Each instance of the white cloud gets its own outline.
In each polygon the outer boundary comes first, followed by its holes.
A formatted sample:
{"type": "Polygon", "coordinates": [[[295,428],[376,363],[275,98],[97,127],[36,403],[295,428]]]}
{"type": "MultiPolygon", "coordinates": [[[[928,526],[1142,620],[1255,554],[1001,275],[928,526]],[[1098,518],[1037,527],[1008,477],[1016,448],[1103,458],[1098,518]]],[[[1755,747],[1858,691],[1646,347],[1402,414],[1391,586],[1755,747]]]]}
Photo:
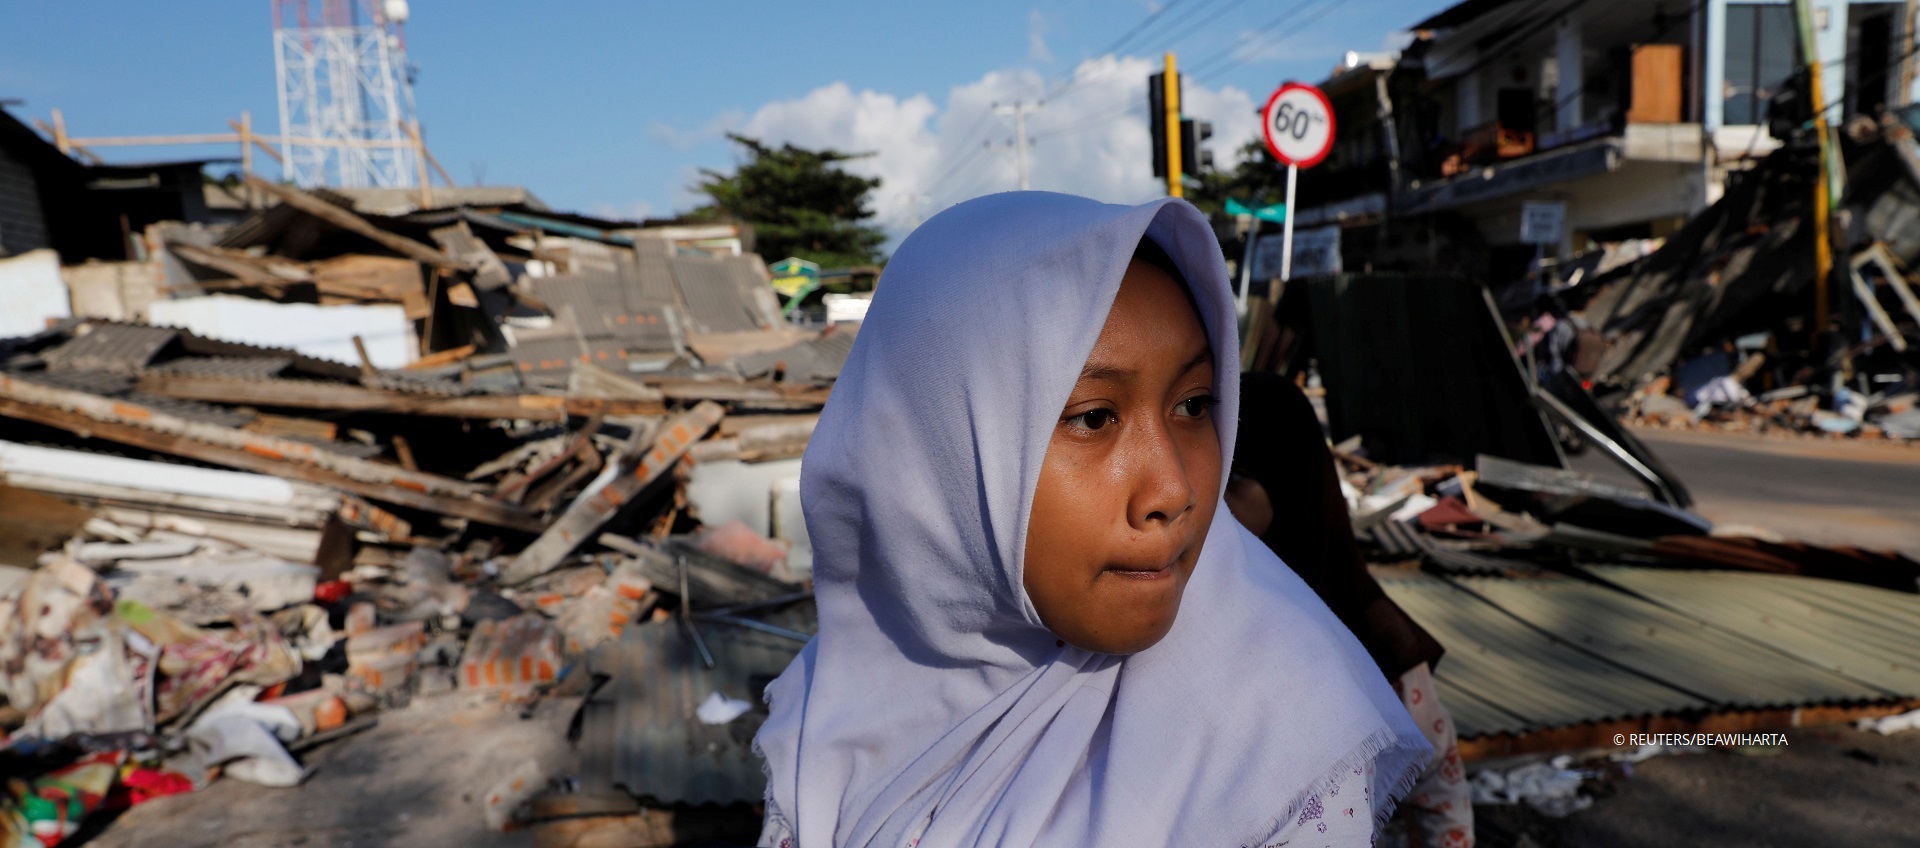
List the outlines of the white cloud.
{"type": "MultiPolygon", "coordinates": [[[[768,142],[876,153],[873,157],[849,164],[849,171],[882,178],[872,204],[878,223],[896,240],[930,214],[973,196],[1018,188],[1016,158],[1011,146],[1014,118],[993,114],[995,104],[1032,103],[1051,93],[1040,110],[1028,115],[1030,182],[1034,189],[1068,192],[1114,202],[1142,202],[1164,194],[1164,184],[1152,176],[1146,105],[1146,80],[1161,64],[1145,58],[1106,56],[1081,62],[1068,83],[1051,85],[1034,71],[995,71],[949,90],[942,106],[923,93],[904,97],[834,83],[796,99],[765,104],[746,119],[740,131],[768,142]]],[[[1214,123],[1215,135],[1209,145],[1220,168],[1236,165],[1238,148],[1260,131],[1256,105],[1248,92],[1231,86],[1214,89],[1190,81],[1185,88],[1185,113],[1214,123]]]]}
{"type": "Polygon", "coordinates": [[[1049,22],[1039,8],[1030,9],[1028,17],[1028,59],[1033,63],[1050,64],[1055,60],[1047,45],[1045,38],[1050,30],[1049,22]]]}

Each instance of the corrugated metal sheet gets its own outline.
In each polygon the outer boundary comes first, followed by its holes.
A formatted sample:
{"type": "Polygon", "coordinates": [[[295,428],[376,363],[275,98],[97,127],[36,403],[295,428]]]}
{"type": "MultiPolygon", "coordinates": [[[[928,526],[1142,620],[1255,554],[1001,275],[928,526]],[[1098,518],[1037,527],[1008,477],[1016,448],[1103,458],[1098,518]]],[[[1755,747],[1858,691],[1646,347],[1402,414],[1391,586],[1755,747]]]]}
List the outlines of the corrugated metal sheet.
{"type": "Polygon", "coordinates": [[[1504,613],[1499,607],[1436,579],[1382,579],[1387,594],[1447,649],[1434,675],[1462,736],[1511,733],[1610,719],[1706,708],[1709,702],[1577,648],[1571,640],[1545,633],[1504,613]]]}
{"type": "Polygon", "coordinates": [[[570,334],[555,334],[528,338],[523,335],[517,337],[515,345],[510,352],[516,370],[525,378],[554,375],[562,385],[574,362],[587,361],[606,366],[618,373],[624,373],[626,361],[635,355],[630,353],[624,341],[610,338],[587,339],[584,353],[581,340],[570,334]]]}
{"type": "MultiPolygon", "coordinates": [[[[600,647],[588,659],[589,674],[609,676],[609,681],[583,707],[581,739],[583,789],[589,793],[619,789],[660,804],[757,803],[764,797],[765,780],[761,762],[752,752],[751,739],[767,715],[762,698],[763,688],[789,664],[801,646],[790,639],[724,624],[702,623],[699,630],[717,664],[713,670],[705,668],[678,622],[671,621],[628,626],[619,642],[600,647]],[[717,726],[702,723],[694,709],[713,692],[752,703],[754,709],[732,722],[717,726]]],[[[808,602],[762,618],[770,624],[802,631],[812,630],[813,606],[808,602]]]]}
{"type": "Polygon", "coordinates": [[[750,262],[740,258],[725,259],[676,255],[668,259],[674,279],[694,322],[705,332],[731,332],[761,329],[769,325],[753,293],[758,289],[768,288],[766,281],[759,276],[750,262]]]}
{"type": "Polygon", "coordinates": [[[104,322],[90,322],[80,326],[72,339],[40,354],[51,370],[108,371],[118,373],[133,373],[148,366],[164,349],[178,338],[182,332],[171,328],[104,322]]]}
{"type": "Polygon", "coordinates": [[[283,357],[224,357],[188,357],[167,362],[152,369],[160,372],[254,380],[280,376],[293,365],[292,359],[283,357]]]}
{"type": "Polygon", "coordinates": [[[134,376],[97,371],[68,371],[64,372],[10,372],[8,376],[34,383],[78,391],[137,404],[191,421],[233,428],[242,427],[256,419],[254,414],[199,402],[143,393],[133,390],[134,376]]]}
{"type": "Polygon", "coordinates": [[[628,349],[662,352],[674,350],[674,327],[665,303],[659,302],[642,290],[638,281],[623,272],[587,271],[532,281],[534,293],[564,321],[570,319],[575,322],[581,334],[590,340],[605,338],[620,339],[628,349]]]}
{"type": "Polygon", "coordinates": [[[1615,567],[1590,568],[1596,575],[1699,620],[1769,646],[1809,664],[1838,673],[1891,696],[1920,697],[1920,595],[1815,578],[1716,571],[1688,571],[1615,567]]]}
{"type": "Polygon", "coordinates": [[[763,376],[772,373],[777,366],[784,365],[787,380],[812,381],[824,381],[836,378],[850,354],[857,332],[857,325],[845,325],[832,333],[778,350],[742,355],[731,360],[731,364],[741,376],[748,378],[763,376]]]}
{"type": "MultiPolygon", "coordinates": [[[[1582,648],[1726,708],[1773,707],[1879,699],[1887,694],[1831,671],[1798,660],[1758,640],[1719,628],[1615,589],[1570,578],[1548,577],[1535,580],[1504,580],[1496,578],[1463,578],[1456,582],[1536,627],[1559,636],[1582,648]]],[[[1698,592],[1720,591],[1714,580],[1695,585],[1698,592]]],[[[1766,601],[1774,605],[1785,599],[1775,593],[1766,601]]]]}
{"type": "Polygon", "coordinates": [[[1610,566],[1589,569],[1614,587],[1556,575],[1530,579],[1424,577],[1381,580],[1387,594],[1445,646],[1448,652],[1435,672],[1463,736],[1510,733],[1590,722],[1690,711],[1869,702],[1920,696],[1920,595],[1804,577],[1610,566]]]}
{"type": "Polygon", "coordinates": [[[634,279],[650,302],[656,301],[663,304],[683,305],[668,259],[672,252],[672,244],[660,239],[639,238],[632,245],[636,260],[631,269],[634,279]]]}

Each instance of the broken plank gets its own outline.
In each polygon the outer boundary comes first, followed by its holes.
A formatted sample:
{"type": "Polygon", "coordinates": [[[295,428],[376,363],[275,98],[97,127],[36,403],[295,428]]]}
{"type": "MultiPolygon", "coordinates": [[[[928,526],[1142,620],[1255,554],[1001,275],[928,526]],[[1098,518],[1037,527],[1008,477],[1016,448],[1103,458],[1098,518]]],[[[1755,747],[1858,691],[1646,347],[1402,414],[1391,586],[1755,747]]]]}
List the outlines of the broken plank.
{"type": "Polygon", "coordinates": [[[200,246],[183,243],[169,243],[168,250],[182,260],[227,274],[244,283],[259,286],[277,287],[295,283],[312,282],[312,274],[297,264],[269,257],[257,257],[241,251],[209,246],[200,246]]]}
{"type": "Polygon", "coordinates": [[[550,571],[583,542],[592,536],[615,515],[622,506],[676,463],[694,443],[716,427],[724,415],[723,409],[716,403],[704,402],[662,425],[651,449],[640,456],[629,473],[625,469],[630,458],[623,459],[620,472],[598,488],[591,487],[573,502],[550,527],[503,570],[501,579],[508,584],[523,582],[550,571]]]}
{"type": "Polygon", "coordinates": [[[84,392],[32,383],[0,374],[0,415],[39,423],[80,434],[226,466],[334,486],[381,501],[518,529],[536,530],[541,526],[535,517],[521,509],[479,497],[485,489],[469,482],[409,471],[340,454],[306,443],[188,420],[144,405],[101,397],[84,392]]]}
{"type": "Polygon", "coordinates": [[[159,432],[124,423],[97,420],[78,413],[0,398],[0,415],[37,423],[82,435],[218,465],[338,488],[378,501],[444,515],[461,517],[495,526],[534,532],[544,525],[533,515],[513,506],[479,498],[426,493],[394,483],[378,483],[351,478],[330,469],[291,462],[286,459],[244,449],[206,443],[174,433],[159,432]]]}
{"type": "Polygon", "coordinates": [[[571,415],[656,415],[664,412],[664,406],[657,402],[567,398],[548,395],[481,395],[459,396],[422,395],[341,383],[281,379],[241,380],[216,376],[149,372],[139,379],[140,391],[169,397],[215,403],[337,411],[412,414],[471,419],[516,419],[559,422],[571,415]]]}
{"type": "Polygon", "coordinates": [[[656,387],[668,401],[686,403],[709,401],[770,409],[811,409],[823,406],[829,394],[828,389],[790,389],[767,385],[705,381],[656,381],[648,380],[648,384],[656,387]]]}
{"type": "Polygon", "coordinates": [[[275,197],[292,208],[369,239],[401,255],[422,263],[458,270],[472,270],[467,263],[445,255],[423,243],[380,229],[358,214],[325,201],[297,188],[285,186],[249,175],[248,183],[275,197]]]}

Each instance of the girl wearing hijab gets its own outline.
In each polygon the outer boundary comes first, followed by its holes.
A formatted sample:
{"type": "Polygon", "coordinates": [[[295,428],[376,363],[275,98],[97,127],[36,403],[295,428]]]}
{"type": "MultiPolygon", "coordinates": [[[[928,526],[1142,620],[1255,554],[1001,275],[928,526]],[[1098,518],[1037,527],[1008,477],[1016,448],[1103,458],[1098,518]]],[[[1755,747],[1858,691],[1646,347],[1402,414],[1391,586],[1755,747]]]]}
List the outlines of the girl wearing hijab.
{"type": "Polygon", "coordinates": [[[979,198],[941,212],[905,240],[895,255],[803,460],[802,495],[814,557],[820,632],[767,691],[772,713],[755,739],[770,774],[762,846],[1171,846],[1366,845],[1432,751],[1359,643],[1299,578],[1219,506],[1234,448],[1239,386],[1235,314],[1223,262],[1210,226],[1192,206],[1170,199],[1128,208],[1060,194],[1021,192],[979,198]]]}

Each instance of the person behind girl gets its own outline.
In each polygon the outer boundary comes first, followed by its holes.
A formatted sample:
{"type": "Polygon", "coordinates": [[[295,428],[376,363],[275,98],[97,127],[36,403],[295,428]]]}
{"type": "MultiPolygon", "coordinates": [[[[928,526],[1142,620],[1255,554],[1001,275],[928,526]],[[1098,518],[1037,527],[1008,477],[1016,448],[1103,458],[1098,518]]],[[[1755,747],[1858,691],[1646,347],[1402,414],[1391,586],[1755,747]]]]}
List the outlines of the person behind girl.
{"type": "Polygon", "coordinates": [[[804,458],[801,484],[820,619],[818,634],[767,691],[771,714],[755,738],[769,777],[762,846],[1121,846],[1367,845],[1432,751],[1356,639],[1300,579],[1220,507],[1238,416],[1238,343],[1226,270],[1209,224],[1191,205],[1173,199],[1125,207],[1054,193],[1018,192],[976,199],[943,211],[906,238],[891,261],[804,458]]]}
{"type": "Polygon", "coordinates": [[[1471,800],[1451,715],[1439,698],[1432,671],[1444,653],[1441,644],[1391,600],[1368,570],[1355,539],[1338,472],[1320,420],[1306,394],[1293,382],[1277,374],[1247,373],[1241,375],[1240,448],[1234,456],[1224,501],[1230,512],[1294,571],[1359,639],[1436,751],[1405,804],[1409,825],[1409,844],[1421,848],[1474,848],[1475,838],[1471,800]]]}

